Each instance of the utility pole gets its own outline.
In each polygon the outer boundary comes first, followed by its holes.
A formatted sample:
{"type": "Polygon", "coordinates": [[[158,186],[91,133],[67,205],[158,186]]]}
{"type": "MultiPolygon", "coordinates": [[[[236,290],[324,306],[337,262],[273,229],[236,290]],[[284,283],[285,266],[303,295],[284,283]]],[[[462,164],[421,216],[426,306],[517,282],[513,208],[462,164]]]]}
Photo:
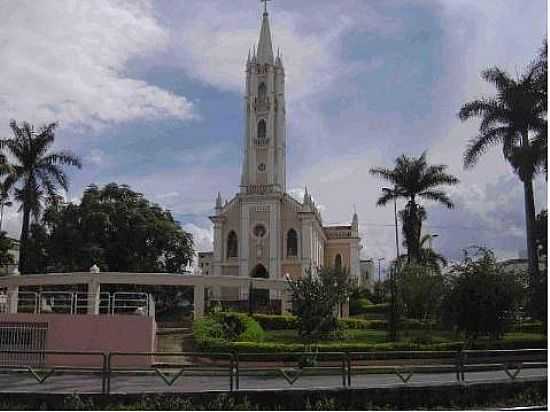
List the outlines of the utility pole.
{"type": "Polygon", "coordinates": [[[391,269],[390,276],[391,303],[390,330],[390,337],[392,341],[396,341],[398,338],[398,327],[397,329],[398,315],[396,305],[396,273],[399,269],[400,265],[399,240],[398,231],[397,208],[396,202],[397,194],[397,188],[395,185],[393,189],[385,187],[381,188],[385,192],[392,195],[394,202],[394,215],[395,229],[396,251],[396,265],[391,269]]]}

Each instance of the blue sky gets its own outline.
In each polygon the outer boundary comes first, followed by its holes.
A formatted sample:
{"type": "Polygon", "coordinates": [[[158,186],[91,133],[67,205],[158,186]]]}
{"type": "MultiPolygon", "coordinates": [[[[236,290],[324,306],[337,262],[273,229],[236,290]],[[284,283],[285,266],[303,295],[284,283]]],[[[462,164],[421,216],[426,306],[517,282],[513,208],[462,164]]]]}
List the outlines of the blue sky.
{"type": "MultiPolygon", "coordinates": [[[[359,213],[364,257],[393,257],[392,209],[374,206],[383,183],[367,174],[372,166],[389,166],[400,153],[418,155],[426,149],[431,162],[445,163],[463,182],[449,192],[457,207],[451,211],[425,203],[429,213],[425,231],[440,234],[433,245],[450,258],[459,257],[463,247],[478,243],[493,248],[500,257],[515,257],[525,246],[522,187],[496,148],[472,171],[463,171],[461,162],[466,140],[475,135],[477,122],[461,124],[455,115],[463,102],[493,91],[479,78],[480,70],[495,65],[516,74],[532,60],[546,35],[546,2],[542,0],[417,0],[371,1],[367,0],[315,1],[274,0],[269,5],[274,46],[281,48],[287,73],[288,163],[288,187],[298,195],[306,185],[322,208],[325,223],[350,222],[354,205],[359,213]]],[[[212,236],[208,219],[218,190],[228,199],[238,191],[243,127],[242,97],[244,63],[249,49],[258,40],[261,6],[256,0],[176,0],[152,1],[0,0],[0,57],[3,62],[3,80],[0,86],[0,133],[9,136],[8,119],[27,120],[35,124],[59,120],[57,147],[71,149],[84,159],[85,168],[73,174],[69,198],[77,200],[87,184],[126,183],[160,205],[173,211],[184,227],[194,233],[199,250],[209,250],[212,236]]],[[[536,181],[537,210],[546,206],[547,188],[543,178],[536,181]]],[[[19,217],[14,207],[8,214],[7,230],[15,234],[19,228],[19,217]]]]}

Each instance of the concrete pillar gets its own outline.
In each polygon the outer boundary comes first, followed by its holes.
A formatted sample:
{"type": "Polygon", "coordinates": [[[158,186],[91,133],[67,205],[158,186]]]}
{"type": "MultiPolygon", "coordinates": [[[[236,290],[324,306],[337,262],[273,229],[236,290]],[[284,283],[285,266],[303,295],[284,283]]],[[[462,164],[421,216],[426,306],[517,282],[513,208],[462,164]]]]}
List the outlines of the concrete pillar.
{"type": "Polygon", "coordinates": [[[204,307],[204,286],[200,285],[195,285],[194,288],[194,319],[199,319],[204,317],[205,308],[204,307]]]}
{"type": "Polygon", "coordinates": [[[8,299],[8,313],[10,314],[14,314],[18,313],[18,295],[19,289],[16,285],[12,287],[8,287],[7,293],[8,299]]]}
{"type": "Polygon", "coordinates": [[[88,282],[87,289],[87,313],[90,315],[99,315],[100,299],[100,284],[98,280],[93,280],[88,282]]]}

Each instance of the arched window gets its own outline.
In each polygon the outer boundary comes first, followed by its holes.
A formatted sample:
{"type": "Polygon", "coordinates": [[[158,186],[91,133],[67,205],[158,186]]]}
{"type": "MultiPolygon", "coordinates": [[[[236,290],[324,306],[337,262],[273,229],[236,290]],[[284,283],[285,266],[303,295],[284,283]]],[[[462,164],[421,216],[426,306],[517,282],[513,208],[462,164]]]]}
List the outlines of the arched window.
{"type": "Polygon", "coordinates": [[[339,254],[337,254],[335,258],[335,270],[337,271],[341,271],[342,269],[342,256],[339,254]]]}
{"type": "Polygon", "coordinates": [[[265,99],[267,93],[267,89],[265,83],[262,82],[259,86],[258,89],[258,98],[261,102],[264,98],[265,99]]]}
{"type": "Polygon", "coordinates": [[[266,123],[263,119],[258,122],[257,131],[257,135],[258,139],[262,139],[266,137],[266,123]]]}
{"type": "Polygon", "coordinates": [[[238,255],[238,241],[237,234],[233,231],[231,231],[228,236],[227,241],[227,256],[228,258],[237,257],[238,255]]]}
{"type": "Polygon", "coordinates": [[[290,229],[287,234],[287,256],[297,256],[298,248],[298,242],[297,233],[294,229],[290,229]]]}

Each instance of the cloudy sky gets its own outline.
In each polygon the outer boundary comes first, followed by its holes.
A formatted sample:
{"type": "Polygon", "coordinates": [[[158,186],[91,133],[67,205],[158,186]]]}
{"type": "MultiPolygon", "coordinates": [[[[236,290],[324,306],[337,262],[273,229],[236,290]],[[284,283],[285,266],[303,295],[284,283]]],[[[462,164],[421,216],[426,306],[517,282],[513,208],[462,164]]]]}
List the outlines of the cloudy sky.
{"type": "MultiPolygon", "coordinates": [[[[439,234],[433,245],[450,258],[460,256],[462,248],[474,244],[492,247],[500,257],[516,257],[525,246],[522,186],[496,148],[485,156],[475,170],[462,170],[462,155],[467,139],[475,135],[477,122],[460,123],[455,113],[463,102],[493,92],[480,78],[480,71],[495,64],[514,74],[521,72],[537,52],[546,34],[546,0],[306,0],[274,0],[269,5],[274,46],[281,49],[287,72],[288,163],[288,187],[299,194],[306,185],[322,208],[325,224],[350,222],[354,204],[359,214],[364,257],[392,257],[394,253],[393,208],[376,208],[375,203],[384,183],[367,174],[372,166],[389,166],[402,153],[417,155],[427,149],[430,162],[443,163],[463,182],[449,191],[457,209],[448,210],[425,203],[429,213],[425,231],[439,234]]],[[[36,125],[59,120],[56,147],[73,150],[83,158],[84,169],[73,173],[69,199],[78,199],[87,184],[125,183],[174,213],[184,227],[194,233],[199,250],[210,250],[212,234],[208,216],[212,213],[217,190],[229,199],[238,191],[243,123],[244,64],[249,49],[258,38],[262,5],[256,0],[40,0],[0,0],[0,136],[9,136],[8,120],[28,121],[36,125]]],[[[546,207],[547,188],[543,178],[536,181],[537,211],[546,207]]],[[[20,226],[15,207],[8,212],[7,229],[15,236],[20,226]]]]}

